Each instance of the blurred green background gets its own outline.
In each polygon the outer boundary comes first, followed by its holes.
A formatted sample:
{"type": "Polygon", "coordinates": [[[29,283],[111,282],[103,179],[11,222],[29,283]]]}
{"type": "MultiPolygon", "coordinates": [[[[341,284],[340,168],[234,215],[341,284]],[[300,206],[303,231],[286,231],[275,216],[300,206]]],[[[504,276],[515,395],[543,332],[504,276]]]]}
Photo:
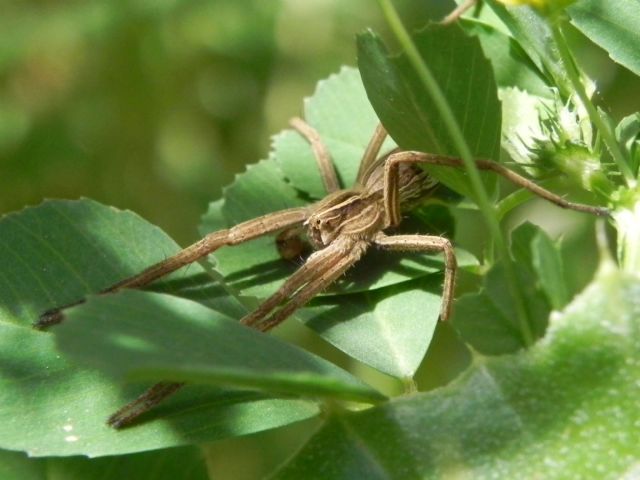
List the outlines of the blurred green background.
{"type": "MultiPolygon", "coordinates": [[[[41,202],[45,198],[77,198],[83,196],[138,213],[185,245],[196,239],[200,214],[246,164],[267,156],[270,136],[286,126],[290,117],[301,113],[303,97],[312,94],[316,82],[346,65],[356,65],[354,35],[368,27],[387,33],[381,14],[374,0],[0,0],[0,214],[41,202]]],[[[209,450],[207,458],[218,478],[253,478],[288,455],[310,430],[305,425],[299,432],[293,427],[287,438],[267,433],[223,443],[209,450]]],[[[617,119],[640,109],[640,82],[629,72],[614,65],[605,54],[575,32],[570,36],[583,67],[597,80],[599,95],[617,119]]],[[[456,346],[451,329],[440,328],[422,370],[431,372],[419,385],[423,388],[443,383],[467,359],[456,346]]],[[[395,2],[409,26],[422,26],[429,17],[440,18],[450,7],[445,0],[404,0],[395,2]]],[[[583,250],[569,244],[572,256],[580,263],[583,250]]],[[[574,280],[578,286],[589,280],[583,273],[574,280]]]]}
{"type": "MultiPolygon", "coordinates": [[[[354,35],[366,27],[383,28],[377,5],[369,0],[181,0],[57,0],[0,0],[0,214],[44,199],[90,197],[110,205],[133,210],[164,229],[181,244],[194,240],[200,214],[244,165],[267,156],[270,135],[286,126],[288,118],[301,112],[302,98],[312,93],[316,81],[338,70],[341,64],[355,65],[354,35]]],[[[405,13],[413,2],[403,2],[405,13]]]]}

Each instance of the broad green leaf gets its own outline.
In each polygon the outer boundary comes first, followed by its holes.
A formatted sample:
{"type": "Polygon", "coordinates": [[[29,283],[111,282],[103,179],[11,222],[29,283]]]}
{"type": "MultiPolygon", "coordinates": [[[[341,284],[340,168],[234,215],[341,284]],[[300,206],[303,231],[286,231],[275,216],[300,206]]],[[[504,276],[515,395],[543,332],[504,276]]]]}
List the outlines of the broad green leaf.
{"type": "Polygon", "coordinates": [[[124,387],[96,371],[78,368],[64,359],[56,348],[53,336],[8,324],[0,324],[0,447],[27,451],[31,456],[74,455],[104,456],[211,441],[273,428],[316,416],[319,411],[314,403],[301,400],[272,398],[255,392],[231,391],[193,386],[186,388],[144,417],[138,425],[121,431],[116,431],[105,424],[106,418],[127,402],[137,397],[149,385],[133,384],[124,387]]]}
{"type": "MultiPolygon", "coordinates": [[[[501,263],[497,263],[489,271],[483,280],[483,289],[478,293],[462,295],[456,302],[452,322],[465,340],[481,353],[492,355],[511,353],[527,346],[527,339],[519,322],[516,307],[510,294],[504,269],[501,263]]],[[[540,255],[548,254],[532,251],[534,240],[544,235],[539,228],[526,222],[513,232],[511,250],[515,260],[514,267],[522,294],[523,306],[527,320],[527,327],[533,340],[540,338],[545,332],[551,307],[550,300],[546,297],[551,285],[541,286],[541,273],[547,276],[554,274],[553,265],[541,264],[536,268],[534,259],[537,255],[540,264],[540,255]]],[[[554,296],[560,295],[554,292],[554,296]]]]}
{"type": "MultiPolygon", "coordinates": [[[[41,313],[50,308],[70,303],[103,289],[175,253],[180,248],[157,227],[150,225],[132,212],[119,211],[88,200],[78,201],[53,201],[3,217],[0,224],[0,251],[2,256],[0,276],[0,322],[29,325],[36,320],[41,313]]],[[[200,265],[193,265],[157,284],[155,288],[164,291],[176,291],[182,288],[195,289],[211,281],[200,265]]]]}
{"type": "MultiPolygon", "coordinates": [[[[367,98],[358,70],[350,67],[342,67],[340,72],[318,82],[316,90],[312,96],[305,99],[304,108],[305,120],[316,129],[331,155],[343,188],[349,188],[354,184],[361,159],[379,121],[367,98]]],[[[292,185],[315,199],[323,198],[326,193],[315,158],[307,141],[299,134],[289,130],[281,133],[274,138],[274,156],[292,185]]],[[[389,151],[395,146],[391,139],[387,139],[381,150],[381,155],[389,151]]]]}
{"type": "Polygon", "coordinates": [[[608,52],[613,60],[629,69],[637,75],[640,75],[640,52],[638,48],[640,41],[640,9],[637,0],[580,0],[571,5],[568,10],[572,23],[592,41],[608,52]]]}
{"type": "Polygon", "coordinates": [[[513,38],[491,25],[485,24],[481,20],[470,19],[460,22],[465,31],[478,37],[486,57],[491,61],[497,84],[500,88],[517,88],[542,97],[551,97],[551,90],[544,76],[527,55],[522,48],[513,38]]]}
{"type": "Polygon", "coordinates": [[[134,479],[139,480],[165,480],[178,478],[186,480],[205,480],[209,478],[204,459],[200,450],[194,447],[184,447],[159,451],[92,459],[78,457],[38,459],[28,458],[24,453],[0,451],[0,477],[4,480],[50,480],[54,479],[75,480],[99,479],[106,480],[134,479]]]}
{"type": "MultiPolygon", "coordinates": [[[[477,157],[497,159],[499,155],[501,115],[494,75],[489,61],[485,58],[477,38],[469,38],[457,25],[447,28],[431,27],[413,35],[413,40],[446,97],[473,155],[477,157]]],[[[374,33],[368,32],[358,37],[358,61],[364,84],[373,107],[394,140],[404,149],[458,156],[458,151],[428,92],[424,88],[417,74],[405,55],[391,56],[382,42],[374,33]]],[[[461,170],[442,168],[428,168],[429,172],[448,186],[467,196],[473,196],[464,174],[461,170]]]]}
{"type": "Polygon", "coordinates": [[[267,390],[281,393],[363,400],[381,400],[383,396],[345,371],[314,355],[278,339],[239,324],[235,320],[192,301],[156,293],[128,290],[110,296],[90,297],[86,303],[68,310],[68,319],[54,331],[60,351],[81,364],[88,364],[110,374],[134,380],[169,380],[267,390]]]}
{"type": "Polygon", "coordinates": [[[439,316],[441,301],[442,276],[437,275],[422,278],[383,289],[355,294],[320,298],[296,315],[311,328],[320,334],[328,341],[352,357],[386,374],[401,378],[412,378],[422,360],[431,341],[439,316]]]}
{"type": "Polygon", "coordinates": [[[468,478],[479,479],[510,478],[543,479],[596,478],[605,480],[636,477],[640,463],[640,346],[640,282],[637,277],[622,274],[610,267],[601,270],[597,280],[575,299],[563,314],[555,317],[545,339],[526,352],[489,359],[478,359],[463,376],[444,388],[396,399],[384,405],[359,412],[335,412],[302,450],[272,478],[345,479],[468,478]]]}
{"type": "MultiPolygon", "coordinates": [[[[123,387],[101,374],[72,365],[57,352],[51,333],[33,331],[30,326],[44,310],[79,299],[91,292],[95,292],[177,251],[179,247],[158,228],[149,224],[133,213],[120,211],[88,200],[78,201],[53,201],[0,218],[0,409],[0,447],[23,450],[34,456],[85,454],[95,456],[132,452],[209,441],[273,428],[314,416],[319,412],[315,404],[298,400],[272,399],[260,394],[196,387],[185,389],[146,418],[163,420],[144,422],[121,433],[105,426],[105,419],[125,403],[139,395],[145,386],[133,385],[123,387]]],[[[159,290],[201,300],[206,296],[206,304],[237,318],[245,311],[237,302],[222,294],[200,266],[193,265],[155,286],[159,290]]]]}

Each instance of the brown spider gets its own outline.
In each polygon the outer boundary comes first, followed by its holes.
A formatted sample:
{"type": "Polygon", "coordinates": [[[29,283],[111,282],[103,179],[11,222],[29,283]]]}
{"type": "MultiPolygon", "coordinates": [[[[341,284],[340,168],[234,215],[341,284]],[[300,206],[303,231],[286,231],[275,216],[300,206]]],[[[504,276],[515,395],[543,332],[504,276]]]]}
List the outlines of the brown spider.
{"type": "MultiPolygon", "coordinates": [[[[210,234],[171,257],[102,291],[107,294],[125,288],[138,288],[201,258],[223,246],[237,245],[264,235],[281,232],[279,239],[284,241],[302,227],[315,250],[301,267],[271,296],[254,311],[241,319],[240,323],[264,332],[275,327],[335,281],[357,262],[371,245],[386,250],[443,253],[445,262],[444,281],[440,319],[447,320],[451,313],[456,271],[456,259],[451,242],[445,237],[426,235],[387,235],[383,232],[401,222],[401,212],[432,193],[439,183],[416,164],[462,167],[462,161],[457,158],[396,149],[387,156],[378,157],[387,134],[382,125],[378,126],[362,158],[355,185],[348,189],[340,189],[333,163],[317,132],[302,120],[295,118],[290,124],[311,143],[328,196],[312,205],[271,213],[210,234]]],[[[108,418],[109,425],[119,428],[128,424],[181,387],[181,383],[160,382],[108,418]]],[[[487,160],[475,160],[479,169],[492,171],[561,207],[601,215],[609,214],[606,209],[569,202],[495,162],[487,160]]],[[[44,328],[63,321],[62,309],[72,305],[46,311],[36,324],[36,328],[44,328]]]]}

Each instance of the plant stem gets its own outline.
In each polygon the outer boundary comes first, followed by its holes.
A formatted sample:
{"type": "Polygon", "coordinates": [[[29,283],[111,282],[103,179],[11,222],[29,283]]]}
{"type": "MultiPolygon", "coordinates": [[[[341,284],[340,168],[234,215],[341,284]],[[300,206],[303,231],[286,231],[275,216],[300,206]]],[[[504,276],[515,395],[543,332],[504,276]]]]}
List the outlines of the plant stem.
{"type": "Polygon", "coordinates": [[[560,57],[565,66],[569,78],[575,91],[586,109],[592,123],[596,126],[620,171],[625,179],[628,186],[632,186],[636,183],[633,174],[622,152],[611,128],[608,122],[605,122],[587,94],[584,86],[582,82],[573,57],[560,27],[561,18],[550,20],[552,35],[557,46],[560,57]]]}
{"type": "Polygon", "coordinates": [[[482,182],[471,151],[466,141],[459,125],[443,93],[429,68],[423,60],[418,50],[403,24],[398,14],[390,0],[377,0],[393,33],[406,54],[424,87],[431,97],[464,163],[471,184],[472,190],[492,236],[494,243],[503,262],[505,274],[511,295],[517,314],[519,327],[525,345],[531,345],[534,340],[524,305],[523,295],[507,245],[487,193],[482,182]]]}

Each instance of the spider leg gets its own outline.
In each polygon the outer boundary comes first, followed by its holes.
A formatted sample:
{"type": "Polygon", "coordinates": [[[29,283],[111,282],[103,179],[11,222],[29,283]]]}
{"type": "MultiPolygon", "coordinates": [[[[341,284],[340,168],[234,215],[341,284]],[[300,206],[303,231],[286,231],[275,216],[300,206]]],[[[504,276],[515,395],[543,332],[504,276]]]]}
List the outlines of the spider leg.
{"type": "MultiPolygon", "coordinates": [[[[368,246],[366,242],[359,241],[348,250],[340,252],[332,257],[327,266],[320,271],[314,271],[312,276],[303,287],[299,289],[292,295],[287,300],[280,309],[275,311],[269,316],[264,316],[260,319],[251,318],[252,324],[256,329],[264,332],[273,328],[284,321],[298,309],[303,306],[319,293],[325,289],[339,278],[362,257],[368,246]]],[[[244,318],[241,322],[246,323],[244,318]]]]}
{"type": "MultiPolygon", "coordinates": [[[[362,241],[346,252],[339,248],[330,246],[311,255],[305,264],[301,267],[270,297],[265,301],[253,312],[239,321],[243,324],[256,329],[265,332],[276,326],[325,288],[332,283],[360,258],[366,249],[366,244],[362,241]],[[283,307],[268,316],[272,311],[284,303],[283,307]]],[[[183,386],[183,383],[160,382],[149,389],[137,398],[110,416],[107,423],[114,428],[121,428],[130,424],[141,415],[149,410],[183,386]]]]}
{"type": "Polygon", "coordinates": [[[257,309],[240,320],[242,324],[264,331],[268,330],[284,320],[293,310],[286,315],[279,317],[280,321],[271,325],[265,329],[264,325],[272,311],[283,305],[287,305],[303,290],[309,285],[333,271],[336,266],[345,264],[351,265],[360,258],[364,250],[360,254],[358,248],[344,249],[341,245],[333,244],[324,249],[314,252],[300,268],[270,297],[261,304],[257,309]]]}
{"type": "Polygon", "coordinates": [[[133,401],[122,407],[108,418],[107,424],[112,427],[118,429],[130,424],[139,416],[147,411],[175,392],[182,387],[185,383],[161,382],[154,385],[148,389],[133,401]]]}
{"type": "Polygon", "coordinates": [[[359,166],[359,168],[356,180],[360,185],[364,185],[371,172],[374,167],[382,146],[387,135],[386,128],[379,122],[372,137],[369,142],[359,166]]]}
{"type": "MultiPolygon", "coordinates": [[[[398,225],[401,219],[400,214],[398,177],[400,163],[419,163],[460,168],[464,168],[464,164],[461,159],[447,156],[411,151],[402,151],[390,155],[385,164],[384,179],[384,203],[387,225],[392,226],[398,225]]],[[[479,159],[475,161],[477,169],[491,171],[503,177],[513,183],[560,207],[601,216],[609,216],[609,210],[605,208],[570,202],[559,196],[541,187],[532,181],[518,174],[498,163],[490,160],[479,159]]]]}
{"type": "Polygon", "coordinates": [[[340,186],[334,164],[328,150],[324,144],[318,132],[301,118],[295,117],[290,120],[290,125],[302,135],[305,137],[311,146],[318,165],[325,189],[328,194],[340,190],[340,186]]]}
{"type": "Polygon", "coordinates": [[[445,264],[443,292],[441,305],[440,320],[445,321],[449,319],[451,314],[454,294],[457,263],[454,250],[450,241],[446,238],[438,236],[418,235],[400,235],[388,236],[379,232],[374,241],[375,245],[386,250],[399,251],[426,252],[442,252],[444,256],[445,264]]]}
{"type": "Polygon", "coordinates": [[[439,23],[443,25],[448,25],[453,23],[457,21],[463,14],[475,5],[476,5],[478,0],[467,0],[459,5],[444,18],[439,23]]]}
{"type": "MultiPolygon", "coordinates": [[[[289,209],[262,216],[239,224],[231,228],[211,233],[195,243],[172,256],[146,269],[138,274],[123,280],[99,292],[103,294],[112,293],[124,288],[139,288],[186,265],[194,262],[223,246],[233,246],[276,231],[302,223],[309,216],[307,207],[289,209]]],[[[43,329],[59,323],[63,320],[63,309],[83,303],[84,299],[73,303],[46,311],[40,317],[34,324],[34,328],[43,329]]]]}

